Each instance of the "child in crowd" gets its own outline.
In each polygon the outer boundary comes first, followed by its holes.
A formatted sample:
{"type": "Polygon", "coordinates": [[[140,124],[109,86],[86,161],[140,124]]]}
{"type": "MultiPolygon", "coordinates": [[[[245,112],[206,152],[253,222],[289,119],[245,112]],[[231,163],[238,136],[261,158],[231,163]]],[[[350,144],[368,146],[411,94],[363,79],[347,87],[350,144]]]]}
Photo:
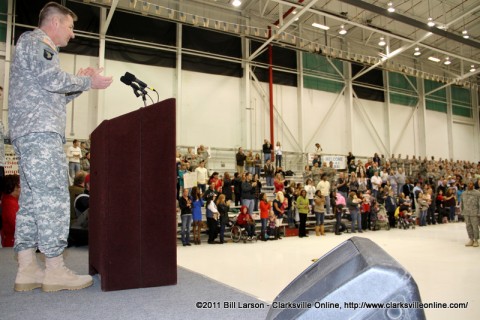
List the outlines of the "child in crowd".
{"type": "Polygon", "coordinates": [[[279,238],[278,235],[277,220],[276,216],[272,211],[270,214],[268,221],[268,232],[267,230],[269,240],[276,240],[279,238]]]}

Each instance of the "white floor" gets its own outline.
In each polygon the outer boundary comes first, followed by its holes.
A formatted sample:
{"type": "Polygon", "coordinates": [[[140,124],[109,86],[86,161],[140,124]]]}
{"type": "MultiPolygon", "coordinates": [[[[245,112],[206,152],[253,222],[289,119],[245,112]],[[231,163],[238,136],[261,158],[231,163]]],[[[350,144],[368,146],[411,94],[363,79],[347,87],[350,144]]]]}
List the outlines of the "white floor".
{"type": "MultiPolygon", "coordinates": [[[[480,319],[480,247],[475,248],[463,246],[467,239],[464,222],[460,222],[406,230],[397,229],[366,232],[354,235],[371,239],[395,259],[410,272],[417,283],[423,302],[468,303],[467,309],[425,309],[426,319],[480,319]]],[[[205,242],[198,246],[185,247],[179,246],[177,251],[178,265],[205,275],[218,281],[238,289],[267,302],[272,302],[275,298],[289,283],[312,263],[312,259],[320,257],[342,242],[350,238],[351,234],[336,235],[329,233],[323,237],[317,237],[311,232],[308,238],[289,237],[274,241],[251,243],[231,243],[210,245],[205,242]]]]}

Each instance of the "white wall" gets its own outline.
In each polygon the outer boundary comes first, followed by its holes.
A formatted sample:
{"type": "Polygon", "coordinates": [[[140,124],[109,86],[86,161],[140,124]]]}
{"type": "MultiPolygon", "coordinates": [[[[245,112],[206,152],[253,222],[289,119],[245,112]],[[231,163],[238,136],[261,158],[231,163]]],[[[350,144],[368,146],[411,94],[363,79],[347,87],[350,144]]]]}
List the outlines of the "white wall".
{"type": "MultiPolygon", "coordinates": [[[[346,129],[347,109],[345,96],[333,93],[304,89],[303,94],[302,119],[299,120],[298,89],[293,87],[274,85],[274,104],[279,114],[275,116],[275,141],[281,141],[285,151],[312,151],[316,142],[321,143],[325,153],[344,154],[351,151],[358,156],[370,156],[377,152],[386,154],[391,153],[406,155],[420,155],[417,147],[423,138],[426,142],[426,156],[449,158],[447,126],[447,114],[426,110],[426,138],[418,134],[418,110],[412,115],[412,107],[390,104],[390,120],[386,119],[386,103],[353,98],[353,125],[351,137],[346,129]],[[352,150],[347,150],[350,139],[353,146],[352,150]]],[[[180,102],[177,106],[177,145],[197,145],[202,144],[213,147],[231,148],[241,146],[248,148],[260,149],[264,138],[269,138],[268,84],[250,82],[250,100],[243,99],[245,79],[182,71],[179,89],[180,102]],[[245,141],[252,141],[251,146],[247,146],[245,141]]],[[[161,100],[175,96],[177,91],[176,69],[156,67],[106,60],[104,73],[115,77],[112,86],[101,94],[95,89],[83,94],[67,107],[67,138],[85,139],[103,119],[109,119],[135,110],[143,106],[142,99],[134,97],[132,89],[120,82],[120,78],[127,70],[158,90],[161,100]],[[72,115],[75,119],[71,127],[72,115]]],[[[454,158],[477,161],[471,143],[478,143],[479,137],[474,136],[473,121],[465,118],[466,123],[454,123],[452,127],[454,158]]],[[[81,67],[97,66],[98,58],[61,54],[61,65],[64,70],[74,73],[81,67]]],[[[157,95],[150,93],[155,102],[157,95]]]]}

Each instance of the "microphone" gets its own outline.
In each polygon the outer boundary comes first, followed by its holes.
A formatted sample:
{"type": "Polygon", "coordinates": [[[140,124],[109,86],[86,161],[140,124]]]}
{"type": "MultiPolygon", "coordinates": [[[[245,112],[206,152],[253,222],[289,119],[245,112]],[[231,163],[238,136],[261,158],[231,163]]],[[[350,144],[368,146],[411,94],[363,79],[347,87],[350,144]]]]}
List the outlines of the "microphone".
{"type": "Polygon", "coordinates": [[[157,91],[152,87],[147,86],[147,84],[135,77],[136,76],[128,72],[126,72],[124,76],[127,80],[128,81],[137,83],[141,88],[147,88],[153,91],[157,91]]]}
{"type": "Polygon", "coordinates": [[[131,87],[132,87],[133,91],[137,98],[138,97],[140,96],[140,93],[146,93],[144,89],[145,88],[140,88],[136,83],[132,82],[132,78],[128,76],[122,76],[120,79],[122,83],[123,83],[131,87]]]}

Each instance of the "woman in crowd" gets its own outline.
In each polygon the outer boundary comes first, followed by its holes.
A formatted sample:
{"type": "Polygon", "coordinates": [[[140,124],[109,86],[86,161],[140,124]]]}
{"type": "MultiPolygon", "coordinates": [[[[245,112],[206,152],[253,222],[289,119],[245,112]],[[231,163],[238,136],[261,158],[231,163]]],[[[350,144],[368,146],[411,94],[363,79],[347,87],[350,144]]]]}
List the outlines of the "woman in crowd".
{"type": "Polygon", "coordinates": [[[300,194],[297,198],[296,202],[299,213],[300,220],[299,229],[299,236],[300,238],[304,237],[308,237],[307,233],[306,232],[306,223],[307,217],[309,210],[309,201],[307,198],[307,194],[306,190],[303,189],[300,193],[300,194]]]}
{"type": "Polygon", "coordinates": [[[451,188],[448,188],[445,195],[443,199],[444,208],[448,213],[448,218],[449,222],[453,222],[455,217],[455,211],[456,203],[455,194],[453,193],[451,188]]]}
{"type": "Polygon", "coordinates": [[[325,204],[325,198],[322,194],[320,190],[317,190],[315,194],[313,210],[316,218],[316,223],[315,228],[316,236],[323,235],[325,235],[324,230],[324,226],[325,204]]]}
{"type": "Polygon", "coordinates": [[[260,196],[260,200],[259,204],[261,223],[261,240],[266,241],[267,237],[266,236],[268,222],[271,209],[271,204],[268,200],[267,195],[266,193],[261,193],[260,196]]]}
{"type": "Polygon", "coordinates": [[[285,181],[282,174],[281,173],[277,173],[274,179],[274,186],[275,190],[274,191],[275,193],[282,192],[283,192],[284,188],[284,185],[285,181]]]}
{"type": "Polygon", "coordinates": [[[183,246],[190,246],[190,228],[192,217],[192,203],[191,199],[189,195],[189,191],[186,187],[182,192],[182,196],[179,200],[179,206],[181,210],[181,239],[183,246]]]}
{"type": "Polygon", "coordinates": [[[262,184],[260,180],[259,179],[259,175],[257,174],[256,173],[253,177],[252,185],[253,184],[255,184],[254,199],[254,207],[253,211],[255,212],[258,211],[258,205],[260,198],[261,200],[260,196],[262,188],[262,184]]]}
{"type": "Polygon", "coordinates": [[[199,245],[201,244],[201,238],[200,240],[202,221],[202,208],[204,204],[203,199],[202,201],[201,193],[199,188],[195,186],[191,189],[192,205],[193,230],[194,244],[199,245]]]}
{"type": "Polygon", "coordinates": [[[244,206],[242,206],[240,210],[240,213],[237,218],[237,225],[238,225],[243,228],[247,231],[247,236],[248,236],[247,240],[252,240],[252,237],[256,236],[255,235],[255,223],[252,218],[250,214],[248,212],[248,207],[244,206]]]}
{"type": "Polygon", "coordinates": [[[360,193],[362,194],[366,192],[368,188],[368,180],[364,173],[361,173],[359,177],[358,178],[358,193],[360,193]]]}
{"type": "Polygon", "coordinates": [[[20,180],[18,175],[6,175],[3,179],[3,187],[1,201],[1,206],[2,212],[1,216],[2,220],[1,238],[1,242],[3,247],[14,247],[14,238],[16,222],[16,215],[19,208],[18,200],[20,193],[20,180]]]}
{"type": "Polygon", "coordinates": [[[254,158],[252,151],[248,151],[246,157],[245,163],[245,167],[246,171],[251,173],[252,175],[255,173],[254,158]]]}
{"type": "Polygon", "coordinates": [[[220,229],[220,244],[224,244],[224,237],[225,227],[229,220],[228,212],[229,212],[230,201],[226,201],[226,198],[224,194],[220,194],[217,199],[216,204],[219,213],[220,229]]]}
{"type": "Polygon", "coordinates": [[[241,204],[241,191],[242,193],[241,187],[242,183],[244,180],[244,175],[243,173],[241,174],[237,172],[235,172],[234,175],[233,186],[234,186],[235,206],[237,206],[241,204]]]}
{"type": "MultiPolygon", "coordinates": [[[[397,202],[393,192],[393,190],[389,190],[386,198],[384,204],[387,212],[390,228],[394,228],[396,223],[395,218],[395,213],[397,206],[397,202]]],[[[378,195],[382,194],[381,193],[380,191],[378,195]]]]}
{"type": "Polygon", "coordinates": [[[213,245],[218,234],[218,230],[217,229],[218,225],[219,213],[217,207],[215,203],[216,194],[214,192],[211,197],[208,198],[206,205],[206,214],[208,230],[208,243],[213,245]]]}
{"type": "Polygon", "coordinates": [[[214,190],[218,192],[221,192],[223,184],[222,178],[221,180],[218,172],[213,172],[209,179],[208,183],[210,186],[213,182],[214,184],[214,190]]]}
{"type": "MultiPolygon", "coordinates": [[[[276,196],[273,202],[273,209],[274,213],[277,218],[277,227],[281,226],[281,225],[283,221],[283,216],[285,211],[284,202],[285,199],[284,194],[282,191],[276,192],[276,196]]],[[[281,239],[281,237],[278,238],[281,239]]]]}
{"type": "Polygon", "coordinates": [[[355,192],[350,192],[348,197],[346,200],[346,204],[350,213],[352,221],[351,222],[351,231],[352,233],[356,233],[355,229],[355,225],[357,225],[357,229],[359,233],[362,233],[361,217],[359,211],[359,206],[362,200],[358,198],[355,192]]]}

